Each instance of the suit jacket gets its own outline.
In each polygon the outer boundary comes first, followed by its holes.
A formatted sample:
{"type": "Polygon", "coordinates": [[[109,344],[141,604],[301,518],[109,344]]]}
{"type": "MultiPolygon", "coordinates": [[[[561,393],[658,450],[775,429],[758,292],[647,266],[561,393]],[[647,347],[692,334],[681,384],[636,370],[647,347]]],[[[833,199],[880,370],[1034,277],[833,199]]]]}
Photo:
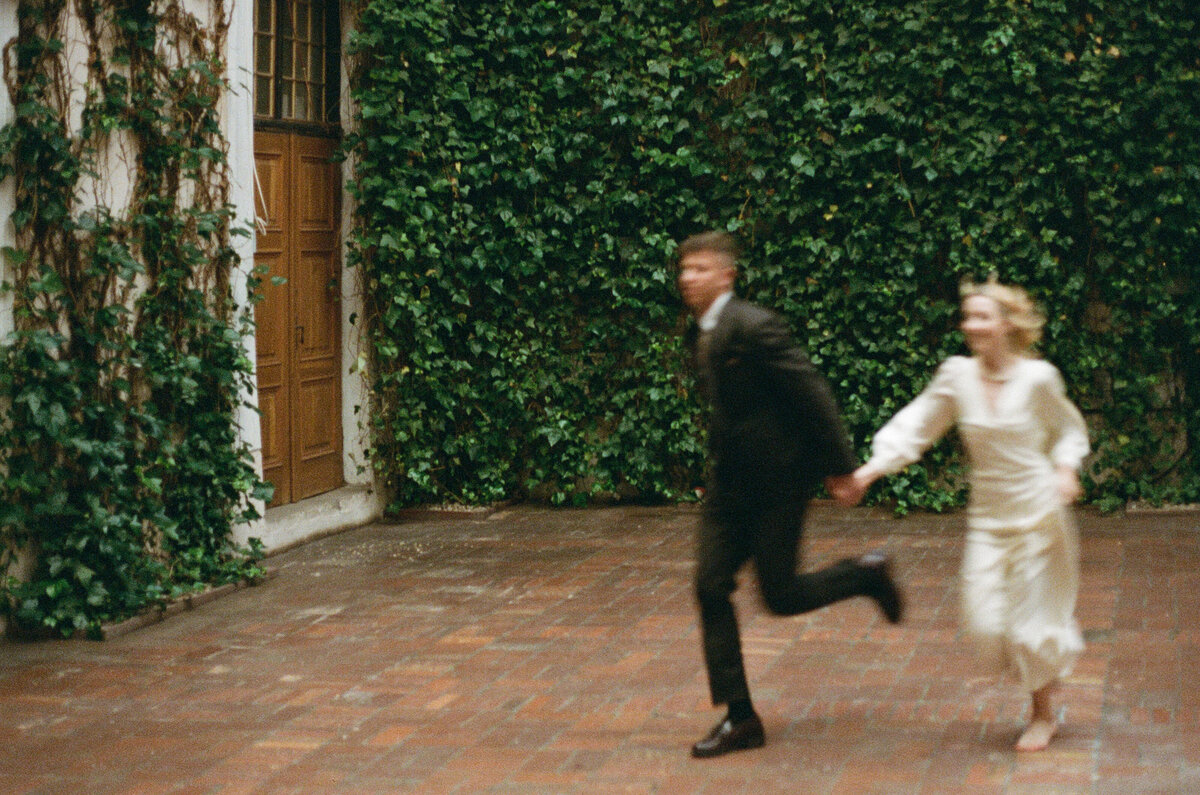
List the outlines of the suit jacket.
{"type": "MultiPolygon", "coordinates": [[[[740,501],[769,499],[780,490],[809,492],[824,476],[848,474],[857,463],[830,387],[796,343],[787,324],[778,314],[733,296],[721,312],[707,342],[707,371],[697,373],[703,391],[710,404],[709,437],[711,464],[710,497],[740,501]]],[[[695,356],[699,328],[693,321],[684,336],[694,367],[700,368],[695,356]]]]}

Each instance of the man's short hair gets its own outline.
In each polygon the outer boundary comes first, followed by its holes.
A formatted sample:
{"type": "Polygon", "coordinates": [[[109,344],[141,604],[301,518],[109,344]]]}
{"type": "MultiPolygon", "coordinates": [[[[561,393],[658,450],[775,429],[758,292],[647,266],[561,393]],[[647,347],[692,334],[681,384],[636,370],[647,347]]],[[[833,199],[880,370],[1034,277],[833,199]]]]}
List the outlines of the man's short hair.
{"type": "Polygon", "coordinates": [[[689,236],[679,243],[676,254],[677,260],[681,260],[687,255],[702,251],[715,253],[723,255],[728,259],[731,267],[735,267],[740,253],[737,243],[732,236],[725,232],[714,230],[689,236]]]}

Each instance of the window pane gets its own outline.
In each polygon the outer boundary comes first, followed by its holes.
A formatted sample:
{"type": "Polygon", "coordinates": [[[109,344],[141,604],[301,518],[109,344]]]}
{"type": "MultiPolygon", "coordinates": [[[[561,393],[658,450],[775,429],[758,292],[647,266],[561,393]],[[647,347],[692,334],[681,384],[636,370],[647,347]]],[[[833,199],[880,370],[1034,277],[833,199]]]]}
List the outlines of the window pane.
{"type": "Polygon", "coordinates": [[[272,80],[268,77],[258,77],[255,82],[255,114],[263,116],[272,116],[272,80]]]}
{"type": "Polygon", "coordinates": [[[255,5],[255,30],[261,32],[270,33],[274,27],[274,0],[259,0],[255,5]]]}
{"type": "Polygon", "coordinates": [[[273,55],[272,48],[272,40],[270,36],[266,35],[257,35],[255,43],[256,71],[262,74],[271,74],[272,70],[273,55]]]}
{"type": "Polygon", "coordinates": [[[296,34],[298,38],[308,41],[312,41],[314,37],[312,36],[311,25],[312,9],[309,3],[300,1],[297,5],[296,34]]]}
{"type": "Polygon", "coordinates": [[[311,79],[309,69],[310,52],[311,47],[302,41],[298,41],[296,46],[297,52],[296,62],[298,67],[296,76],[298,80],[305,81],[311,79]]]}
{"type": "Polygon", "coordinates": [[[289,2],[285,2],[285,7],[278,21],[277,29],[277,33],[280,38],[289,38],[294,36],[294,32],[293,21],[295,17],[295,8],[293,3],[289,2]]]}
{"type": "Polygon", "coordinates": [[[279,60],[278,73],[280,77],[286,80],[294,77],[293,62],[294,64],[293,53],[294,42],[288,39],[284,38],[279,43],[279,60]]]}
{"type": "Polygon", "coordinates": [[[310,79],[321,84],[325,83],[324,64],[324,48],[320,46],[314,46],[310,48],[310,79]]]}

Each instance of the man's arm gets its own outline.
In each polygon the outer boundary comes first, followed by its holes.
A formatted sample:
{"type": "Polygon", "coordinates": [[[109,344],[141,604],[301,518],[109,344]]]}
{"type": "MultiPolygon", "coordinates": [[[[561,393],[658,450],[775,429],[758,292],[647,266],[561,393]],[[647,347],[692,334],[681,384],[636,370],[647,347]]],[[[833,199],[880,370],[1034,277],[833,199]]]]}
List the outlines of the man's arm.
{"type": "Polygon", "coordinates": [[[778,393],[794,413],[802,433],[809,439],[812,452],[821,458],[823,473],[830,475],[849,475],[857,464],[841,415],[840,409],[826,378],[817,370],[796,342],[786,322],[777,315],[769,312],[757,328],[757,340],[771,387],[778,393]]]}

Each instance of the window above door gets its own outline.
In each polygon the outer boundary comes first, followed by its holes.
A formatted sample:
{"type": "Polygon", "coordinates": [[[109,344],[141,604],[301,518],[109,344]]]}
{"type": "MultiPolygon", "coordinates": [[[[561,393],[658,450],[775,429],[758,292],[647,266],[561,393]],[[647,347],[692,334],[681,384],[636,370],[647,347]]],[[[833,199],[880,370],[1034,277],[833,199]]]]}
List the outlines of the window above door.
{"type": "Polygon", "coordinates": [[[254,99],[256,126],[304,128],[329,132],[337,129],[340,79],[340,26],[337,0],[254,0],[255,32],[255,66],[254,99]]]}

